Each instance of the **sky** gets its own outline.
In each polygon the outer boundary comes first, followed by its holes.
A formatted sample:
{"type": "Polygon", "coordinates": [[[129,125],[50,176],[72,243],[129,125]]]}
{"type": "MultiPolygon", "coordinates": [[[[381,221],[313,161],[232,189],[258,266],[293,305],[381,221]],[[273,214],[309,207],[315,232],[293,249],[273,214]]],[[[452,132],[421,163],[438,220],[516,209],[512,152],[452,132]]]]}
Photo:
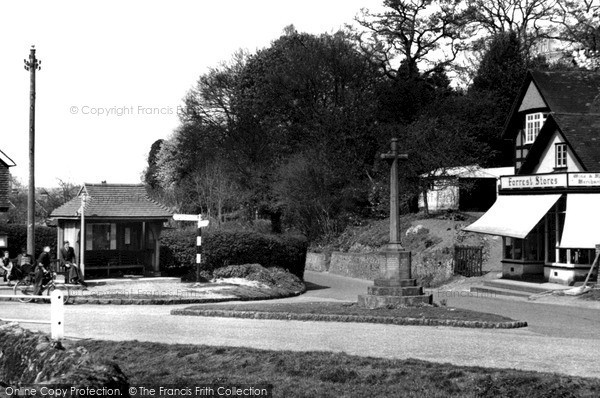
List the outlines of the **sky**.
{"type": "Polygon", "coordinates": [[[37,187],[57,187],[60,180],[78,185],[84,183],[140,183],[152,142],[169,137],[178,125],[177,111],[186,93],[203,73],[229,59],[239,49],[255,50],[266,47],[280,36],[286,26],[293,24],[298,31],[317,34],[334,32],[351,22],[362,8],[378,7],[379,0],[245,0],[79,1],[20,1],[2,2],[0,8],[0,149],[16,163],[10,170],[24,184],[28,184],[29,108],[30,75],[23,67],[23,59],[28,58],[31,46],[35,45],[36,55],[41,61],[41,70],[36,74],[35,183],[37,187]]]}

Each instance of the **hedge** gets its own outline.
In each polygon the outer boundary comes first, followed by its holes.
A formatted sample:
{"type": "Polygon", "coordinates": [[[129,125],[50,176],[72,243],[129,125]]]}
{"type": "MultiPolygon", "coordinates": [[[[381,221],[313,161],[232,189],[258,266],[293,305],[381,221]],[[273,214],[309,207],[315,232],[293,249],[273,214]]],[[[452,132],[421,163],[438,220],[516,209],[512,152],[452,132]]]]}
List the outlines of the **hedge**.
{"type": "MultiPolygon", "coordinates": [[[[27,226],[18,224],[8,224],[2,223],[0,226],[0,232],[8,234],[8,247],[10,259],[18,256],[21,252],[21,247],[27,247],[27,226]]],[[[57,234],[56,227],[36,226],[35,227],[35,258],[43,251],[43,246],[50,246],[52,255],[56,257],[57,234]]]]}
{"type": "MultiPolygon", "coordinates": [[[[211,272],[216,269],[230,265],[257,263],[266,268],[277,267],[285,269],[302,279],[303,278],[308,242],[303,236],[275,235],[244,231],[213,230],[202,234],[202,269],[211,272]]],[[[162,233],[161,240],[161,266],[166,274],[184,273],[194,267],[196,255],[196,230],[167,230],[162,233]]]]}

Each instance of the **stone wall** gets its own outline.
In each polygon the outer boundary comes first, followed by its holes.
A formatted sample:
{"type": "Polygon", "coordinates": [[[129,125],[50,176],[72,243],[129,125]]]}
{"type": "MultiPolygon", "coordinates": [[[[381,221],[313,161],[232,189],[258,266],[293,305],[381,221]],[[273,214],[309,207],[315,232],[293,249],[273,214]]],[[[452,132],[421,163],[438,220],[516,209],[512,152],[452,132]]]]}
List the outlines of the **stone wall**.
{"type": "Polygon", "coordinates": [[[381,266],[382,256],[378,253],[359,253],[337,252],[332,252],[329,268],[329,272],[335,274],[351,277],[371,280],[381,276],[381,266]]]}
{"type": "MultiPolygon", "coordinates": [[[[306,269],[321,272],[328,272],[339,275],[370,280],[381,277],[381,264],[384,260],[383,255],[377,252],[365,253],[334,252],[329,256],[324,253],[307,253],[306,269]]],[[[418,280],[418,283],[425,287],[439,286],[452,277],[453,273],[453,252],[448,249],[435,249],[412,254],[412,277],[418,280]]]]}
{"type": "Polygon", "coordinates": [[[306,259],[305,270],[320,272],[325,272],[329,270],[329,266],[331,257],[331,254],[327,253],[320,253],[308,252],[306,259]]]}
{"type": "Polygon", "coordinates": [[[0,379],[6,387],[29,386],[34,384],[53,385],[67,385],[77,387],[120,389],[122,396],[129,397],[127,378],[116,364],[109,362],[102,362],[93,358],[83,347],[66,347],[59,342],[51,340],[46,334],[33,332],[22,328],[15,323],[0,324],[0,379]]]}
{"type": "Polygon", "coordinates": [[[425,287],[433,287],[441,285],[452,277],[454,273],[453,252],[447,248],[442,249],[428,250],[415,254],[413,252],[412,271],[412,277],[418,280],[418,283],[425,287]]]}

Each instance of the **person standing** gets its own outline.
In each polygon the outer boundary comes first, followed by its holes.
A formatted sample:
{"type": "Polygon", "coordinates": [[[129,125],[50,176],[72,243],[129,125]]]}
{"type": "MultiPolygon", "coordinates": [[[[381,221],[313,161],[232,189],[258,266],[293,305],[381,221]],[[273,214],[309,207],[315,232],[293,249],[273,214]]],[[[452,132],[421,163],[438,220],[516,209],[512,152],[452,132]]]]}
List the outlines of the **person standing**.
{"type": "Polygon", "coordinates": [[[65,241],[63,246],[59,252],[59,258],[61,266],[65,267],[65,283],[70,283],[72,276],[73,272],[72,271],[73,267],[77,267],[76,262],[76,255],[74,249],[70,245],[69,241],[65,241]]]}

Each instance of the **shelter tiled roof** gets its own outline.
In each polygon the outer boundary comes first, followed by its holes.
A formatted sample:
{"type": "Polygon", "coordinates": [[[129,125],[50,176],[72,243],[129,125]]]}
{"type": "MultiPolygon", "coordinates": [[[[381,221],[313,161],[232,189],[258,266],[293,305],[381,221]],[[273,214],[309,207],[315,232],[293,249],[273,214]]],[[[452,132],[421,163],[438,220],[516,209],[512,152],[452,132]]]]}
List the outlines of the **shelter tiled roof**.
{"type": "Polygon", "coordinates": [[[80,190],[77,197],[54,210],[51,215],[52,218],[74,218],[78,217],[78,211],[81,205],[81,196],[85,194],[87,197],[85,209],[85,217],[93,219],[98,218],[106,219],[111,218],[134,219],[167,219],[171,217],[173,213],[164,206],[152,200],[148,196],[144,185],[138,184],[86,184],[80,190]]]}

